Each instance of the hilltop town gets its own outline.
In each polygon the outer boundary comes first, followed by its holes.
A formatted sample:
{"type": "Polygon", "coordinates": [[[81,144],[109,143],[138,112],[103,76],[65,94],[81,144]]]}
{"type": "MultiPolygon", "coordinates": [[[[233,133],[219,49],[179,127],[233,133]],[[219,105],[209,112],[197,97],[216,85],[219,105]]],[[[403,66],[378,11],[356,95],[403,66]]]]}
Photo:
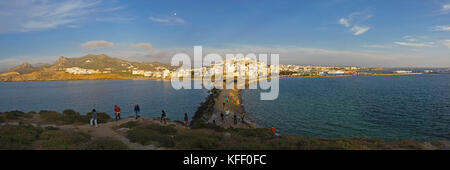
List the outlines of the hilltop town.
{"type": "MultiPolygon", "coordinates": [[[[189,77],[197,79],[210,78],[216,76],[227,76],[227,78],[248,79],[268,76],[273,72],[278,72],[279,77],[297,77],[320,76],[335,76],[344,75],[348,76],[371,75],[373,74],[364,71],[380,71],[384,68],[361,68],[354,66],[345,67],[286,65],[281,64],[277,65],[273,65],[247,58],[233,58],[198,68],[173,67],[167,64],[156,62],[136,62],[113,58],[103,54],[99,55],[94,55],[90,54],[79,58],[74,58],[60,57],[57,61],[52,64],[46,64],[39,66],[34,66],[28,63],[25,63],[0,73],[0,81],[41,81],[64,80],[86,80],[109,79],[164,79],[189,77]]],[[[406,70],[399,70],[392,73],[395,74],[411,74],[414,72],[406,70]]]]}

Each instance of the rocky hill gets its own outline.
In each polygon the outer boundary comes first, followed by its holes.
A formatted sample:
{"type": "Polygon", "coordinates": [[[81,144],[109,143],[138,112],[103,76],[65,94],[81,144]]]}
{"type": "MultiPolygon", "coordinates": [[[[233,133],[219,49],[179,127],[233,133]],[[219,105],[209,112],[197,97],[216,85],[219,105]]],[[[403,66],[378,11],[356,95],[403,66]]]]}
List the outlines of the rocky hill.
{"type": "Polygon", "coordinates": [[[85,56],[77,58],[69,58],[61,56],[52,64],[47,64],[39,66],[33,66],[26,62],[10,69],[4,72],[0,73],[0,81],[35,81],[58,80],[81,80],[104,79],[117,79],[136,78],[132,74],[133,70],[159,71],[166,70],[172,70],[176,69],[170,65],[156,62],[138,62],[128,61],[116,58],[113,58],[103,54],[99,55],[94,55],[90,54],[85,56]],[[70,74],[65,71],[68,68],[75,68],[95,70],[102,74],[70,74]]]}

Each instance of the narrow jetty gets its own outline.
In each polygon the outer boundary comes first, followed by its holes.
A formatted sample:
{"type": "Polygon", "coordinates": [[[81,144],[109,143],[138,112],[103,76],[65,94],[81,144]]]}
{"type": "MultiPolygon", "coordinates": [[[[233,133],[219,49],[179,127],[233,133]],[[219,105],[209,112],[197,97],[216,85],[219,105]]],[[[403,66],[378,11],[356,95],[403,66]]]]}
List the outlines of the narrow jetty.
{"type": "Polygon", "coordinates": [[[257,128],[257,125],[251,121],[251,120],[247,115],[242,102],[242,90],[238,89],[211,89],[210,93],[205,102],[201,103],[201,105],[195,114],[192,123],[193,125],[201,123],[214,124],[221,127],[226,128],[257,128]],[[234,120],[236,116],[236,121],[234,120]]]}

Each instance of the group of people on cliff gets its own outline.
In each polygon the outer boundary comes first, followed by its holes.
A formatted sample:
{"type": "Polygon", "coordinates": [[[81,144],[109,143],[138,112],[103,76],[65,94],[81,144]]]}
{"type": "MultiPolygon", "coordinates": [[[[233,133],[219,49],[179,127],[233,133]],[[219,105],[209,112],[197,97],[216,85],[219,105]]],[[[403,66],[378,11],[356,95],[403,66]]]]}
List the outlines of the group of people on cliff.
{"type": "MultiPolygon", "coordinates": [[[[98,118],[97,113],[95,109],[93,109],[92,112],[90,121],[90,125],[93,126],[98,127],[98,118]]],[[[115,120],[117,121],[121,120],[121,109],[118,105],[114,105],[114,110],[115,120]]],[[[134,107],[135,118],[136,120],[141,117],[140,115],[140,111],[141,111],[140,107],[137,103],[134,107]]],[[[160,119],[161,118],[160,122],[162,123],[160,124],[167,124],[167,115],[165,111],[163,109],[160,119]]],[[[184,113],[184,125],[187,127],[189,124],[189,118],[187,113],[184,113]]]]}

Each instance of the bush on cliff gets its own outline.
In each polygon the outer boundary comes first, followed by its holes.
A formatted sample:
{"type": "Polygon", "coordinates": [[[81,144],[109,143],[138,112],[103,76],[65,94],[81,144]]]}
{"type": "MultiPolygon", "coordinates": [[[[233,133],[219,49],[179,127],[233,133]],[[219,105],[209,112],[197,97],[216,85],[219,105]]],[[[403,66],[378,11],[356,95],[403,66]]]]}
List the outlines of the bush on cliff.
{"type": "MultiPolygon", "coordinates": [[[[102,112],[97,112],[97,114],[98,120],[97,120],[99,124],[102,123],[106,123],[110,121],[112,119],[110,115],[106,113],[102,112]]],[[[92,112],[88,112],[86,116],[88,121],[89,121],[92,116],[92,112]]]]}
{"type": "Polygon", "coordinates": [[[0,150],[8,149],[9,150],[31,149],[32,149],[32,143],[37,140],[39,136],[42,132],[43,131],[41,128],[37,128],[32,126],[16,126],[7,125],[3,126],[0,126],[0,150]]]}
{"type": "MultiPolygon", "coordinates": [[[[87,113],[87,115],[82,115],[79,113],[72,110],[64,110],[62,114],[59,113],[55,111],[49,111],[43,110],[39,112],[41,119],[43,119],[52,123],[70,124],[79,123],[89,123],[91,116],[92,118],[92,113],[87,113]]],[[[98,123],[104,123],[108,122],[111,118],[108,114],[102,112],[98,112],[97,115],[98,119],[98,123]]]]}
{"type": "Polygon", "coordinates": [[[27,114],[23,112],[19,111],[12,111],[3,113],[4,114],[6,119],[11,120],[17,120],[21,118],[31,118],[32,116],[31,114],[27,114]]]}
{"type": "Polygon", "coordinates": [[[90,141],[90,136],[87,134],[82,132],[78,132],[62,130],[51,130],[43,132],[40,136],[40,139],[42,143],[41,145],[43,149],[56,150],[78,150],[86,148],[86,147],[90,141]]]}
{"type": "Polygon", "coordinates": [[[120,141],[109,137],[104,137],[106,138],[99,138],[94,140],[90,143],[86,149],[91,150],[127,150],[129,149],[127,145],[120,141]]]}
{"type": "Polygon", "coordinates": [[[173,127],[169,126],[151,125],[146,125],[148,126],[138,127],[134,128],[127,132],[127,138],[131,140],[130,141],[139,143],[145,145],[155,144],[155,143],[159,146],[167,147],[171,147],[174,145],[172,136],[176,134],[177,130],[173,127]]]}

